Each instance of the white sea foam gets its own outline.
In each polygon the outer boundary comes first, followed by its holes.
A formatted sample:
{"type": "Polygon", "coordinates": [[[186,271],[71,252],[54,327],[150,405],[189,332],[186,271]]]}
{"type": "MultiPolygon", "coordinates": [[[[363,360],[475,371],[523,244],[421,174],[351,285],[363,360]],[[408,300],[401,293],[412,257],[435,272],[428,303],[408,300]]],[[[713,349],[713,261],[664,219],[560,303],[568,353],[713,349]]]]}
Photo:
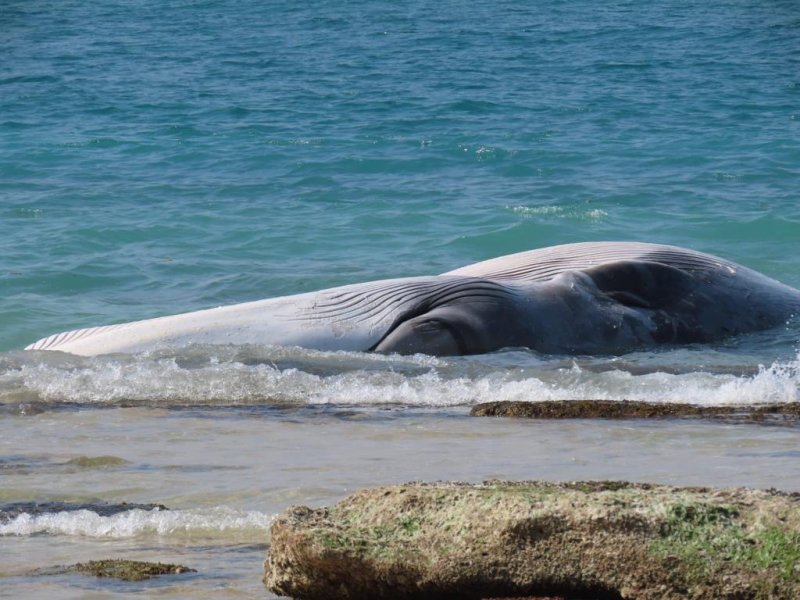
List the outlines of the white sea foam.
{"type": "Polygon", "coordinates": [[[601,399],[714,404],[800,401],[800,357],[766,366],[718,369],[713,367],[687,370],[687,357],[680,357],[681,367],[644,363],[646,368],[633,368],[616,360],[544,361],[524,353],[449,360],[426,357],[392,357],[373,355],[282,350],[248,357],[197,353],[178,356],[145,355],[130,357],[104,357],[88,359],[33,360],[0,370],[0,399],[6,403],[30,401],[93,403],[132,402],[198,404],[312,404],[452,406],[499,400],[542,400],[601,399]]]}
{"type": "Polygon", "coordinates": [[[505,207],[515,214],[525,219],[540,218],[547,217],[565,219],[591,221],[600,221],[605,219],[608,215],[607,211],[597,208],[588,208],[582,205],[577,205],[576,204],[563,206],[559,205],[527,206],[511,206],[505,207]]]}
{"type": "Polygon", "coordinates": [[[247,543],[262,543],[275,516],[253,511],[242,511],[224,507],[207,509],[150,511],[136,509],[104,517],[90,510],[68,511],[35,515],[24,513],[18,515],[8,523],[0,524],[0,536],[29,536],[41,534],[111,539],[150,537],[162,537],[210,541],[218,539],[228,542],[247,543]]]}

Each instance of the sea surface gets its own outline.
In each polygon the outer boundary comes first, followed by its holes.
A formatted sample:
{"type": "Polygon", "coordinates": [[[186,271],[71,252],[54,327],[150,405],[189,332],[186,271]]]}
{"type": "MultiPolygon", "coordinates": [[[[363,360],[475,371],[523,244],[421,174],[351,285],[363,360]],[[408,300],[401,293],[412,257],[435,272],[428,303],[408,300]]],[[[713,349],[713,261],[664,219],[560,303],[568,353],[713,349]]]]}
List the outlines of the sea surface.
{"type": "Polygon", "coordinates": [[[721,342],[608,357],[545,356],[517,349],[466,358],[403,357],[236,345],[89,358],[22,350],[29,342],[58,331],[139,319],[389,277],[435,274],[499,255],[562,243],[598,240],[636,240],[680,245],[722,256],[800,288],[800,14],[795,0],[525,1],[467,2],[143,0],[2,0],[0,18],[0,596],[34,598],[265,598],[261,574],[271,520],[291,504],[326,505],[365,485],[415,480],[554,479],[627,479],[675,484],[769,487],[800,491],[800,431],[797,427],[711,423],[691,420],[534,422],[469,418],[469,408],[480,401],[590,398],[710,404],[800,402],[800,325],[795,318],[771,331],[721,342]],[[33,568],[113,557],[184,563],[198,572],[133,585],[69,575],[32,575],[33,568]]]}

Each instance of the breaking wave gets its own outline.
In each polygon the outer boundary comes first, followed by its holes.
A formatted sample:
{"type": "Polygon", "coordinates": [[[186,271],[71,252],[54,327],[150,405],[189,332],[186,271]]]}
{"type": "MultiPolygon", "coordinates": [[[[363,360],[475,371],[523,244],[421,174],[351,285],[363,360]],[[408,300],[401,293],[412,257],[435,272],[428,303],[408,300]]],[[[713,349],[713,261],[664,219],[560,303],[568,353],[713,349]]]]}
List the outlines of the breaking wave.
{"type": "Polygon", "coordinates": [[[167,537],[174,540],[195,541],[221,541],[225,543],[266,543],[268,530],[275,516],[253,511],[243,511],[225,507],[206,509],[178,510],[148,510],[136,509],[106,516],[87,509],[39,514],[22,513],[6,523],[0,523],[0,536],[56,535],[108,539],[118,539],[152,537],[167,537]]]}
{"type": "Polygon", "coordinates": [[[0,403],[6,407],[23,407],[37,403],[229,405],[408,405],[424,407],[466,406],[485,401],[598,399],[713,404],[794,402],[800,400],[800,355],[762,365],[754,359],[706,349],[634,354],[615,358],[545,358],[528,352],[512,351],[479,357],[435,358],[420,355],[407,357],[341,352],[321,352],[290,348],[233,347],[192,347],[179,352],[85,358],[53,352],[19,352],[0,355],[0,403]]]}

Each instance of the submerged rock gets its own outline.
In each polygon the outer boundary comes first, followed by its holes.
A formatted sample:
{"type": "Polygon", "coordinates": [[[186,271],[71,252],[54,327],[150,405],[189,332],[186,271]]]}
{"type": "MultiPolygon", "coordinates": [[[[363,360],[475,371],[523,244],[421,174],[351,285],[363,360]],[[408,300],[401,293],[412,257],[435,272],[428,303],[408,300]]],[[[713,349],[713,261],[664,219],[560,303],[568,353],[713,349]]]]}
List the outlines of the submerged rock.
{"type": "Polygon", "coordinates": [[[33,501],[29,502],[16,502],[0,504],[0,524],[5,524],[22,515],[26,514],[34,517],[39,515],[86,510],[94,512],[100,516],[109,516],[133,510],[156,511],[165,511],[170,509],[161,504],[144,504],[123,502],[119,503],[93,502],[33,501]]]}
{"type": "Polygon", "coordinates": [[[81,456],[71,459],[65,463],[66,465],[86,469],[98,469],[121,466],[129,464],[129,461],[119,457],[107,455],[97,456],[92,457],[88,456],[81,456]]]}
{"type": "Polygon", "coordinates": [[[393,486],[362,490],[328,509],[291,508],[271,526],[272,543],[265,565],[265,584],[272,592],[299,599],[502,598],[526,596],[557,596],[569,599],[703,600],[792,599],[800,598],[800,496],[771,491],[686,488],[619,482],[550,483],[542,482],[488,482],[481,485],[438,483],[393,486]]]}
{"type": "Polygon", "coordinates": [[[171,575],[196,572],[196,570],[180,565],[148,562],[119,559],[110,559],[108,560],[98,560],[51,568],[39,571],[39,575],[49,575],[69,573],[73,572],[103,578],[112,578],[125,581],[141,581],[164,575],[171,575]]]}
{"type": "Polygon", "coordinates": [[[634,401],[595,400],[529,401],[502,401],[482,403],[473,407],[469,413],[473,416],[497,416],[548,419],[603,418],[612,419],[641,418],[708,418],[723,419],[727,421],[748,422],[797,423],[800,418],[800,403],[775,404],[771,405],[706,406],[678,403],[657,403],[634,401]]]}

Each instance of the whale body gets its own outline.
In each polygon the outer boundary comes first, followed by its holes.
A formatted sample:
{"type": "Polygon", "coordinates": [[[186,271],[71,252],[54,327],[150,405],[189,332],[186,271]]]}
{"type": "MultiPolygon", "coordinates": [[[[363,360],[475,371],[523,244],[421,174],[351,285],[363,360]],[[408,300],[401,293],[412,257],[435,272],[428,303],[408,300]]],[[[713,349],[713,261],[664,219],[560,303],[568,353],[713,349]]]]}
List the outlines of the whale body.
{"type": "Polygon", "coordinates": [[[292,346],[323,350],[371,351],[406,354],[457,355],[486,353],[509,347],[521,347],[544,353],[583,354],[619,354],[661,344],[680,344],[717,341],[733,335],[772,328],[783,323],[800,310],[800,291],[723,258],[678,247],[636,242],[585,242],[532,250],[475,263],[440,275],[382,280],[120,324],[81,329],[48,336],[28,346],[25,350],[55,350],[81,355],[138,352],[197,344],[250,344],[292,346]]]}

